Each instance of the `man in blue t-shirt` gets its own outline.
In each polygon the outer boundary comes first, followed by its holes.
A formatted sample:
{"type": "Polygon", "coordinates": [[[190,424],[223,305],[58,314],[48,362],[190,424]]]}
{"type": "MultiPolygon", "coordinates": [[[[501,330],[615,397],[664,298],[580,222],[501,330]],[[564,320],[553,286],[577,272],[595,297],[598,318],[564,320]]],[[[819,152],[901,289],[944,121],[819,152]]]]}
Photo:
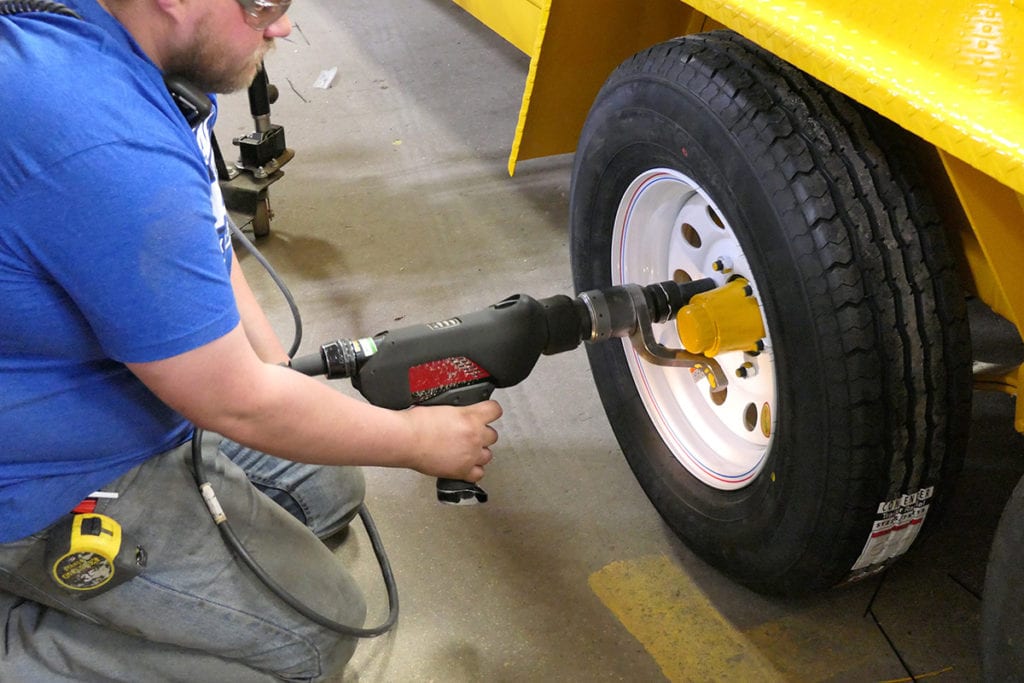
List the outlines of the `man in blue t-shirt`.
{"type": "Polygon", "coordinates": [[[337,672],[353,653],[354,641],[317,626],[281,603],[229,554],[195,488],[189,467],[193,423],[212,433],[203,444],[209,477],[237,531],[266,570],[300,598],[318,605],[334,620],[360,626],[366,613],[361,594],[320,540],[343,528],[361,505],[363,484],[358,464],[410,468],[425,474],[477,481],[491,458],[497,403],[391,411],[373,407],[281,366],[288,357],[254,297],[234,256],[210,155],[209,131],[214,115],[192,129],[165,89],[164,76],[180,76],[207,92],[229,92],[249,85],[273,39],[288,35],[287,0],[72,0],[77,17],[39,11],[0,14],[0,107],[7,114],[0,147],[0,437],[0,628],[0,680],[318,680],[337,672]],[[79,505],[94,505],[148,553],[148,565],[141,575],[87,600],[61,589],[48,576],[44,556],[51,531],[79,505]]]}

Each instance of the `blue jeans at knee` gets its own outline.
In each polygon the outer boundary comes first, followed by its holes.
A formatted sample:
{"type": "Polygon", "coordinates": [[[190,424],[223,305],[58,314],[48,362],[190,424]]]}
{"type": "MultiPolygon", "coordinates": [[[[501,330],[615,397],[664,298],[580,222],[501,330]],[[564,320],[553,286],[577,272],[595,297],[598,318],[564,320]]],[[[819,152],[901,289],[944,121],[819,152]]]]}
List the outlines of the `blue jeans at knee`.
{"type": "Polygon", "coordinates": [[[244,446],[226,438],[222,438],[218,450],[244,470],[252,484],[313,531],[319,538],[327,538],[345,527],[357,514],[365,496],[365,480],[359,467],[313,465],[285,460],[244,446]]]}

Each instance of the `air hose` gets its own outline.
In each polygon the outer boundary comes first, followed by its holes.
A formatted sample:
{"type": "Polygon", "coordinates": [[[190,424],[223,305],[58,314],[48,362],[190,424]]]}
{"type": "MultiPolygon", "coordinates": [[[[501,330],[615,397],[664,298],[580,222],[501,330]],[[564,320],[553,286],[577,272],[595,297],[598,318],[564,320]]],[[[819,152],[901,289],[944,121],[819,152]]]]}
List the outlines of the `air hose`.
{"type": "Polygon", "coordinates": [[[82,17],[66,6],[62,4],[48,0],[2,0],[0,3],[0,15],[11,15],[38,12],[54,14],[80,19],[82,17]]]}
{"type": "MultiPolygon", "coordinates": [[[[389,602],[389,615],[381,625],[370,628],[362,628],[340,623],[317,612],[294,596],[272,578],[248,551],[235,533],[221,507],[207,478],[202,453],[203,430],[196,426],[192,440],[192,458],[194,479],[226,544],[260,581],[280,599],[301,614],[318,625],[344,635],[362,638],[372,638],[388,632],[397,622],[399,605],[396,582],[376,526],[365,504],[359,506],[358,515],[371,542],[374,554],[380,567],[389,602]]],[[[266,270],[288,303],[295,322],[295,336],[288,356],[293,357],[300,343],[302,332],[301,318],[293,297],[288,287],[270,264],[228,216],[227,220],[233,234],[266,270]]]]}
{"type": "Polygon", "coordinates": [[[361,628],[339,623],[317,612],[291,594],[271,577],[248,551],[235,533],[221,507],[206,476],[201,445],[203,430],[196,428],[193,435],[192,450],[193,476],[226,544],[260,581],[280,599],[301,614],[318,625],[344,635],[362,638],[372,638],[388,632],[397,622],[399,607],[397,589],[393,573],[375,524],[365,504],[360,505],[358,514],[369,538],[382,573],[389,601],[389,615],[381,625],[371,628],[361,628]]]}

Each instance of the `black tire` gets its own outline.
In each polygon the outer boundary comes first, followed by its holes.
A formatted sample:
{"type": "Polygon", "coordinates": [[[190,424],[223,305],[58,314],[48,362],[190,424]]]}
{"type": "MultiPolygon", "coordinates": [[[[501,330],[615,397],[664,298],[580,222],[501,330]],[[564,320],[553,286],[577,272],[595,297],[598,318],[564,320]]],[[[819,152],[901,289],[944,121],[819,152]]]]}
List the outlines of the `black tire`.
{"type": "MultiPolygon", "coordinates": [[[[938,214],[918,176],[908,136],[874,114],[729,31],[683,37],[641,52],[615,70],[596,98],[582,132],[574,164],[570,204],[574,285],[581,291],[629,281],[744,276],[753,284],[767,331],[765,352],[721,357],[724,369],[746,361],[761,371],[761,392],[740,411],[728,401],[719,406],[678,369],[654,368],[636,360],[627,344],[609,343],[587,347],[602,403],[630,466],[657,510],[689,548],[730,576],[761,592],[795,594],[820,589],[879,570],[905,551],[961,467],[970,415],[970,347],[965,306],[938,214]],[[733,273],[713,272],[711,238],[736,251],[733,273]],[[725,475],[731,444],[750,461],[738,458],[735,472],[725,475]],[[707,213],[695,228],[687,217],[691,203],[707,213]],[[662,208],[657,188],[670,188],[662,208]]],[[[732,379],[729,390],[742,395],[742,380],[732,379]]],[[[657,332],[680,344],[672,327],[657,332]]]]}
{"type": "Polygon", "coordinates": [[[982,660],[983,680],[992,682],[1017,681],[1024,679],[1024,477],[1014,490],[1004,510],[995,534],[987,567],[983,599],[981,626],[982,660]]]}

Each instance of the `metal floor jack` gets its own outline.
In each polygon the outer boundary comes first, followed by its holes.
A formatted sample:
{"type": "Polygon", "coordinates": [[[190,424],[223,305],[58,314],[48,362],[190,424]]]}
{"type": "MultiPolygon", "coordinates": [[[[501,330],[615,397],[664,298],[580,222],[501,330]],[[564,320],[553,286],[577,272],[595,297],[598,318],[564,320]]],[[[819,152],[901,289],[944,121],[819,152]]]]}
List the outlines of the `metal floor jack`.
{"type": "Polygon", "coordinates": [[[249,226],[255,238],[269,235],[273,212],[270,205],[269,186],[283,177],[282,167],[294,157],[294,151],[286,147],[284,128],[270,121],[270,105],[277,100],[278,89],[270,84],[263,64],[248,90],[249,107],[255,124],[255,131],[232,141],[239,149],[239,159],[230,166],[225,162],[215,135],[212,140],[220,187],[226,207],[237,225],[244,230],[249,226]]]}

